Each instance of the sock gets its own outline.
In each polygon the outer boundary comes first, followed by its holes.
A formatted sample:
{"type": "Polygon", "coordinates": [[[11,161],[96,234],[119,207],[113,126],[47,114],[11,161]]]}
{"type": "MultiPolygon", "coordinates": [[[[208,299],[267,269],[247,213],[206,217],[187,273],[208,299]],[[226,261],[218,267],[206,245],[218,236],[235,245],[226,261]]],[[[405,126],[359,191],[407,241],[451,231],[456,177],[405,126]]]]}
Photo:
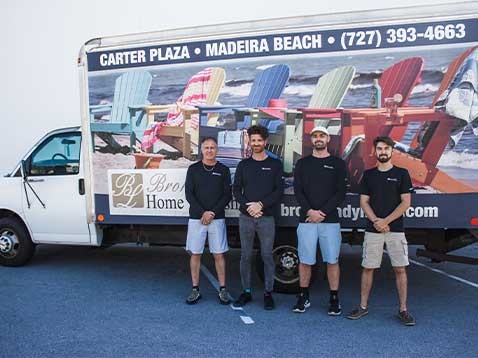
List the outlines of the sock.
{"type": "Polygon", "coordinates": [[[250,288],[246,288],[245,290],[244,288],[244,292],[250,294],[251,294],[251,289],[250,288]]]}
{"type": "Polygon", "coordinates": [[[338,290],[330,290],[330,302],[335,302],[339,301],[338,292],[338,290]]]}
{"type": "Polygon", "coordinates": [[[192,288],[199,291],[199,286],[193,286],[192,288]]]}
{"type": "Polygon", "coordinates": [[[300,295],[304,296],[307,299],[309,299],[309,287],[300,287],[300,295]]]}

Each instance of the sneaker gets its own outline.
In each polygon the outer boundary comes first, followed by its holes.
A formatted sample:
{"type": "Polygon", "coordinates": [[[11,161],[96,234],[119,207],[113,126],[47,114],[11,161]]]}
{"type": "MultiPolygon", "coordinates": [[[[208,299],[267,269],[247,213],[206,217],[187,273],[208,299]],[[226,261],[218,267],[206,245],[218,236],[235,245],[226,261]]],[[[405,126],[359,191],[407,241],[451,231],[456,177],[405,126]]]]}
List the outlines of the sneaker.
{"type": "Polygon", "coordinates": [[[414,317],[407,311],[399,311],[397,317],[404,325],[409,326],[414,326],[416,323],[414,317]]]}
{"type": "Polygon", "coordinates": [[[230,296],[228,292],[225,288],[221,288],[218,294],[218,298],[220,303],[224,305],[228,305],[230,302],[230,296]]]}
{"type": "Polygon", "coordinates": [[[200,291],[198,289],[194,288],[193,288],[186,300],[186,303],[191,305],[197,303],[201,297],[200,291]]]}
{"type": "Polygon", "coordinates": [[[341,310],[341,306],[338,300],[335,300],[330,302],[328,311],[328,315],[332,316],[336,316],[341,315],[342,311],[341,310]]]}
{"type": "Polygon", "coordinates": [[[310,300],[303,294],[299,294],[297,297],[297,302],[294,306],[292,310],[293,312],[298,313],[304,313],[306,310],[306,308],[309,308],[311,304],[310,305],[310,300]]]}
{"type": "Polygon", "coordinates": [[[252,296],[251,293],[247,292],[243,292],[239,297],[233,304],[234,307],[241,307],[245,305],[252,300],[252,296]]]}
{"type": "Polygon", "coordinates": [[[347,318],[353,320],[357,320],[364,316],[368,314],[368,308],[362,308],[360,305],[359,307],[354,309],[348,314],[347,318]]]}
{"type": "Polygon", "coordinates": [[[264,293],[264,309],[267,310],[272,310],[275,308],[275,304],[271,293],[264,293]]]}

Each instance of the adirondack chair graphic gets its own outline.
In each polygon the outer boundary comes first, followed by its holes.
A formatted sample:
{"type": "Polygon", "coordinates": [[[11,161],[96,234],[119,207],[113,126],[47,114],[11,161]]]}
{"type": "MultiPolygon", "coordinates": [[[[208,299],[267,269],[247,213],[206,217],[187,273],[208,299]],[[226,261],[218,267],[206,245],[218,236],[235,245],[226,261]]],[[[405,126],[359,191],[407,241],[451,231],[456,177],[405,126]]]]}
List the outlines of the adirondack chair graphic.
{"type": "MultiPolygon", "coordinates": [[[[317,114],[316,125],[331,126],[334,118],[340,118],[340,114],[336,110],[340,105],[355,75],[355,67],[351,66],[343,66],[332,70],[320,77],[317,83],[313,94],[308,104],[308,108],[314,108],[317,114]]],[[[304,123],[299,111],[295,110],[287,110],[283,112],[285,123],[283,139],[272,136],[268,142],[271,145],[277,146],[277,149],[282,150],[282,154],[285,173],[291,173],[296,160],[302,156],[303,148],[303,138],[308,136],[304,131],[304,123]],[[278,139],[278,143],[274,143],[274,139],[278,139]]],[[[267,109],[263,108],[260,115],[262,117],[267,113],[267,109]]],[[[269,123],[270,127],[274,123],[269,123]]]]}
{"type": "Polygon", "coordinates": [[[141,136],[146,125],[145,113],[143,109],[147,104],[147,99],[152,80],[151,74],[146,71],[129,71],[116,78],[113,103],[106,105],[94,105],[90,106],[90,127],[93,146],[93,151],[95,151],[94,138],[96,132],[103,139],[107,141],[114,141],[111,134],[124,134],[130,136],[130,147],[132,152],[136,141],[137,135],[141,136]],[[95,120],[95,115],[110,112],[109,120],[102,121],[95,120]]]}
{"type": "MultiPolygon", "coordinates": [[[[348,154],[346,159],[349,163],[352,186],[360,181],[363,170],[375,166],[375,160],[373,152],[373,139],[379,135],[387,135],[398,142],[391,161],[398,166],[407,168],[415,186],[429,186],[445,193],[453,193],[476,192],[478,188],[473,187],[454,178],[437,168],[437,164],[449,141],[452,130],[455,124],[455,118],[441,111],[435,109],[435,105],[442,92],[447,89],[464,61],[478,46],[468,49],[453,60],[450,64],[430,107],[407,107],[399,108],[397,114],[392,116],[385,111],[370,111],[364,110],[361,114],[352,116],[344,111],[345,121],[354,127],[354,122],[365,119],[365,129],[364,136],[355,137],[354,144],[347,149],[348,154]],[[396,134],[405,132],[410,123],[421,123],[409,147],[403,145],[398,141],[402,138],[396,134]]],[[[345,128],[345,135],[342,143],[348,142],[353,131],[345,128]]]]}
{"type": "Polygon", "coordinates": [[[158,138],[178,149],[185,157],[189,159],[196,153],[192,153],[192,144],[198,145],[199,133],[198,105],[213,105],[217,103],[220,91],[224,85],[225,79],[225,72],[223,68],[217,67],[212,68],[207,68],[195,74],[188,82],[181,97],[175,103],[162,105],[153,105],[145,107],[146,114],[148,118],[148,123],[153,123],[155,114],[160,113],[167,113],[167,117],[166,121],[153,124],[153,127],[146,130],[142,145],[143,150],[147,151],[151,151],[154,143],[158,138]]]}
{"type": "Polygon", "coordinates": [[[243,129],[248,128],[257,118],[259,112],[257,108],[266,106],[272,98],[279,98],[286,85],[289,78],[290,70],[288,66],[283,64],[271,66],[262,70],[256,74],[250,92],[243,106],[233,105],[203,106],[199,106],[200,136],[211,136],[218,139],[218,145],[219,149],[218,156],[240,159],[244,156],[244,152],[243,129]]]}

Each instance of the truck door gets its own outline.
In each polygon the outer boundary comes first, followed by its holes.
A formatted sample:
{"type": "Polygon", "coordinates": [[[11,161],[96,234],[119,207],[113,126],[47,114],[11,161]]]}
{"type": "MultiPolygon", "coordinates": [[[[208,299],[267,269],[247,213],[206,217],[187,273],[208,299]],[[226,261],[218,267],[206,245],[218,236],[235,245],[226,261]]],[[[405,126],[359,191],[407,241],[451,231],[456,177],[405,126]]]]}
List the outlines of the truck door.
{"type": "Polygon", "coordinates": [[[45,139],[32,153],[26,162],[27,181],[23,195],[23,205],[24,211],[36,242],[90,244],[90,236],[86,216],[86,203],[84,185],[83,166],[80,161],[81,133],[76,131],[53,134],[45,139]]]}

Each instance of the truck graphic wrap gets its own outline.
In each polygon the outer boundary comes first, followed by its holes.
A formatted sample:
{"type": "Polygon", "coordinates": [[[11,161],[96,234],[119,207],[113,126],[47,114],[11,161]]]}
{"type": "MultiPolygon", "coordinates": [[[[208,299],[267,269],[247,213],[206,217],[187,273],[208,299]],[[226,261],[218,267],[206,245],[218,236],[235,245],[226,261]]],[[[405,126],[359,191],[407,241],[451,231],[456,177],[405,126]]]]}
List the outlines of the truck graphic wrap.
{"type": "MultiPolygon", "coordinates": [[[[189,206],[185,199],[184,184],[187,168],[200,158],[200,138],[213,135],[218,141],[218,160],[234,171],[238,163],[250,154],[246,130],[250,125],[259,124],[269,128],[268,154],[283,160],[285,190],[278,225],[295,226],[298,222],[298,207],[293,190],[293,171],[298,159],[311,153],[309,130],[316,125],[326,126],[331,134],[330,152],[346,161],[349,174],[349,192],[345,201],[338,210],[344,228],[362,228],[366,220],[359,207],[357,192],[363,171],[375,165],[372,142],[377,135],[389,135],[396,143],[393,158],[393,164],[409,169],[415,190],[411,207],[405,215],[405,225],[410,228],[474,228],[478,220],[478,56],[478,18],[474,16],[440,18],[440,20],[392,21],[388,24],[362,24],[329,26],[311,25],[286,30],[279,28],[238,33],[227,33],[203,38],[150,41],[134,44],[92,48],[87,51],[89,116],[88,125],[91,140],[95,215],[102,215],[104,224],[186,224],[189,206]],[[380,94],[371,109],[374,80],[380,94]]],[[[225,213],[231,224],[237,223],[238,205],[233,199],[225,213]]]]}

